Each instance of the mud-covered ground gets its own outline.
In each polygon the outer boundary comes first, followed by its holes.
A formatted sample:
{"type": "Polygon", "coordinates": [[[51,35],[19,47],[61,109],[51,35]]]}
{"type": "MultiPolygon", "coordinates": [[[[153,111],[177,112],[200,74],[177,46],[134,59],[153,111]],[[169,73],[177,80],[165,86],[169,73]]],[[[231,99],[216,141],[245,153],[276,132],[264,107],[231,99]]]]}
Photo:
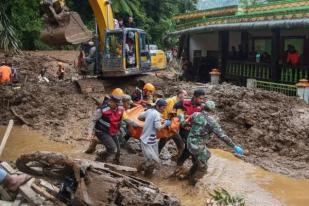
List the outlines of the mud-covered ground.
{"type": "MultiPolygon", "coordinates": [[[[158,96],[168,97],[174,95],[178,89],[183,88],[188,90],[191,95],[195,88],[204,88],[207,94],[207,98],[216,101],[217,109],[214,114],[221,122],[228,135],[245,148],[246,152],[245,160],[263,167],[268,170],[299,178],[309,178],[309,106],[293,98],[275,93],[258,90],[251,90],[226,84],[214,87],[210,85],[173,81],[170,74],[162,72],[139,77],[139,79],[154,83],[158,89],[158,96]]],[[[26,124],[54,140],[67,142],[79,145],[86,145],[87,129],[91,115],[95,108],[95,102],[91,95],[81,93],[77,86],[70,80],[75,74],[73,61],[77,56],[76,52],[63,52],[33,53],[33,52],[8,59],[19,69],[21,88],[13,88],[9,86],[1,86],[1,101],[0,124],[5,125],[11,117],[21,124],[26,124]],[[58,81],[56,77],[57,64],[59,60],[65,62],[66,72],[66,81],[58,81]],[[37,76],[43,67],[47,68],[49,83],[39,83],[37,76]]],[[[109,91],[114,87],[121,87],[127,90],[132,90],[135,85],[137,78],[122,80],[104,80],[105,90],[109,91]]],[[[210,146],[230,150],[214,138],[210,146]]],[[[100,93],[94,95],[99,96],[105,95],[100,93]]],[[[0,60],[4,57],[0,55],[0,60]]]]}

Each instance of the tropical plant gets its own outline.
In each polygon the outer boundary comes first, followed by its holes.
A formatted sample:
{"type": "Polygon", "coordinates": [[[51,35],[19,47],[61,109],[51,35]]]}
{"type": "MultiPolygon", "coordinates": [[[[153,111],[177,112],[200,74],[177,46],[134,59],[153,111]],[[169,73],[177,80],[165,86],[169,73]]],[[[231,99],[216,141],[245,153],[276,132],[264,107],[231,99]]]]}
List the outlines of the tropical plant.
{"type": "Polygon", "coordinates": [[[117,14],[126,14],[130,16],[136,15],[140,16],[141,14],[141,10],[140,1],[138,0],[111,0],[113,11],[117,14]]]}
{"type": "Polygon", "coordinates": [[[6,12],[7,8],[7,4],[5,3],[1,3],[0,6],[0,49],[3,49],[5,53],[19,53],[20,51],[20,42],[17,37],[15,30],[10,21],[9,17],[8,17],[6,12]]]}
{"type": "Polygon", "coordinates": [[[220,189],[216,189],[211,193],[208,194],[211,196],[212,201],[214,201],[217,205],[224,206],[245,206],[245,202],[243,198],[237,196],[235,197],[231,196],[225,189],[221,188],[220,189]]]}

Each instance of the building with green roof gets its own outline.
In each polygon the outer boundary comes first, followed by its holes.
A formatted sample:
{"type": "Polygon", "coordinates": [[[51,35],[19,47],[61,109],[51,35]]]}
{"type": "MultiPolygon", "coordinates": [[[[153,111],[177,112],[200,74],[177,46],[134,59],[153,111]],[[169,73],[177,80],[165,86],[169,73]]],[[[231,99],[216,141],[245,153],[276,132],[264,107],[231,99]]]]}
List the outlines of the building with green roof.
{"type": "Polygon", "coordinates": [[[217,8],[209,6],[203,7],[203,0],[198,1],[198,8],[207,8],[204,9],[178,15],[174,17],[178,29],[172,34],[180,36],[179,54],[193,63],[190,74],[193,79],[205,82],[209,81],[209,71],[217,66],[221,71],[223,79],[241,85],[249,78],[268,81],[291,84],[295,84],[298,80],[304,78],[309,79],[309,0],[293,0],[277,1],[270,3],[261,0],[261,4],[246,6],[242,6],[237,0],[231,1],[222,7],[217,8]]]}

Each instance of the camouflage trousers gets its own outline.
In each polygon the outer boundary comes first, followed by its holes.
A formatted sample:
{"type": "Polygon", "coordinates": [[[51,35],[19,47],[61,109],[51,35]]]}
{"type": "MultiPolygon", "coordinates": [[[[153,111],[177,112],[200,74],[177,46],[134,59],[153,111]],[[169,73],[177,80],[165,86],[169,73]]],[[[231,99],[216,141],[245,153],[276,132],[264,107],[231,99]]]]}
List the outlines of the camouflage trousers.
{"type": "Polygon", "coordinates": [[[211,156],[211,154],[207,147],[206,146],[201,150],[199,150],[197,154],[192,154],[191,152],[192,161],[192,165],[189,171],[188,178],[190,183],[194,185],[195,185],[197,181],[203,177],[207,172],[207,168],[208,168],[207,164],[208,160],[211,156]]]}

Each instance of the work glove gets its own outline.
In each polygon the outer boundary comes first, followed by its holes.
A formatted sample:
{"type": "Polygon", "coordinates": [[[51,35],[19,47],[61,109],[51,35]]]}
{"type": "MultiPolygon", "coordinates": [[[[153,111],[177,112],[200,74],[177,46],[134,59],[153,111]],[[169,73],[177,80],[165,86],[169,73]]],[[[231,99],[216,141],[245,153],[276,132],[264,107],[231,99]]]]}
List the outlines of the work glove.
{"type": "Polygon", "coordinates": [[[235,146],[234,148],[234,152],[238,155],[243,155],[244,153],[243,149],[239,146],[235,146]]]}
{"type": "Polygon", "coordinates": [[[180,122],[184,122],[185,121],[185,117],[184,114],[179,114],[178,117],[180,122]]]}
{"type": "Polygon", "coordinates": [[[171,121],[169,120],[165,120],[164,125],[168,127],[169,126],[171,125],[171,121]]]}

